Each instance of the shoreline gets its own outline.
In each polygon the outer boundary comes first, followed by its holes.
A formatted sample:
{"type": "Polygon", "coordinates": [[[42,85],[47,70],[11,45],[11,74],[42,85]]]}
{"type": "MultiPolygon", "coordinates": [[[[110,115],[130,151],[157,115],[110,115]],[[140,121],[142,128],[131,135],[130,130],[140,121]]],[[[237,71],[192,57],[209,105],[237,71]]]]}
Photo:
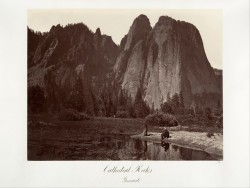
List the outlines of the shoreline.
{"type": "MultiPolygon", "coordinates": [[[[192,149],[203,151],[212,155],[215,155],[221,157],[219,158],[223,158],[223,135],[220,133],[214,133],[214,136],[208,137],[207,137],[205,132],[199,132],[179,131],[170,131],[170,138],[165,138],[163,141],[165,142],[172,143],[178,146],[187,148],[192,149]]],[[[141,134],[131,136],[132,138],[139,139],[146,141],[149,141],[159,143],[163,140],[161,140],[161,133],[149,132],[149,136],[144,136],[141,134]]]]}

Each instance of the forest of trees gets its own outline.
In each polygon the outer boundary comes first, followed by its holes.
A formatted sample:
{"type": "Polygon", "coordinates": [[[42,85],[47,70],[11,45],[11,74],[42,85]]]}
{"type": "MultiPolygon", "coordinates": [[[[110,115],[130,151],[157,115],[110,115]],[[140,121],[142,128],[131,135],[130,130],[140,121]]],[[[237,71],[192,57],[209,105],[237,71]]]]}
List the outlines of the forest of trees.
{"type": "Polygon", "coordinates": [[[29,113],[39,113],[43,112],[48,113],[58,113],[64,109],[73,109],[79,112],[83,112],[91,116],[102,117],[131,118],[143,118],[150,114],[160,111],[164,113],[171,114],[177,116],[191,116],[196,117],[200,120],[208,121],[213,119],[214,116],[220,117],[222,114],[222,103],[218,95],[205,93],[198,95],[194,95],[191,107],[185,107],[184,98],[182,92],[173,94],[171,97],[168,93],[167,101],[162,104],[160,109],[154,109],[154,107],[149,107],[147,103],[143,99],[143,93],[139,88],[137,91],[133,101],[132,98],[125,90],[121,89],[114,81],[103,84],[98,93],[94,93],[89,86],[89,84],[85,84],[86,80],[82,79],[81,74],[76,78],[72,89],[67,90],[56,83],[55,77],[50,71],[45,75],[44,82],[44,88],[37,86],[32,86],[28,88],[28,105],[29,113]],[[209,101],[216,100],[212,106],[209,101]]]}

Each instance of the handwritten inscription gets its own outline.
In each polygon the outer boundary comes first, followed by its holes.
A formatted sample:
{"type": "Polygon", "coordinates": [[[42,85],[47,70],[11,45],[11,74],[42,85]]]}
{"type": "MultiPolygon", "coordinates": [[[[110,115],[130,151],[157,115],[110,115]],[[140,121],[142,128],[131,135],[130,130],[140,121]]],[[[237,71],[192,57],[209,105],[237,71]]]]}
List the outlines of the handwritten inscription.
{"type": "Polygon", "coordinates": [[[140,174],[145,174],[152,173],[153,170],[152,169],[148,164],[148,166],[141,164],[138,165],[109,165],[105,166],[104,170],[104,173],[109,173],[124,174],[132,176],[130,175],[135,175],[136,173],[136,177],[131,176],[133,177],[126,176],[122,178],[122,182],[125,183],[139,183],[141,180],[141,178],[137,176],[140,174]]]}
{"type": "Polygon", "coordinates": [[[132,165],[128,167],[124,166],[116,166],[108,165],[104,168],[104,172],[107,173],[126,173],[131,172],[146,173],[150,173],[152,172],[152,168],[151,170],[150,166],[139,165],[133,166],[132,165]]]}
{"type": "Polygon", "coordinates": [[[134,179],[130,179],[126,177],[124,177],[123,180],[124,183],[136,183],[140,182],[140,178],[134,179]]]}

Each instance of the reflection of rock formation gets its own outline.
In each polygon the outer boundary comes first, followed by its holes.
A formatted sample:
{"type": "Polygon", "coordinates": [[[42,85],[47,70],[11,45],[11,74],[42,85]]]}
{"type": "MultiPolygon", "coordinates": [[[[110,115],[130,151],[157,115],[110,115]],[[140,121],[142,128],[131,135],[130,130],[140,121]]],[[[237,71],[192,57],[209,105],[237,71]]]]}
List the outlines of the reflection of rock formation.
{"type": "Polygon", "coordinates": [[[117,147],[117,151],[118,157],[122,160],[146,160],[146,158],[144,154],[144,145],[142,141],[138,139],[134,139],[136,140],[126,140],[126,142],[124,142],[124,144],[121,149],[118,149],[117,147]]]}
{"type": "MultiPolygon", "coordinates": [[[[108,152],[107,156],[109,156],[108,159],[117,160],[174,160],[213,160],[212,156],[202,151],[194,150],[187,148],[180,147],[169,143],[164,142],[158,143],[149,142],[138,139],[132,139],[119,135],[100,135],[96,139],[99,143],[94,146],[94,150],[97,150],[105,152],[106,151],[108,152]]],[[[88,143],[89,139],[87,136],[84,138],[88,143]]]]}

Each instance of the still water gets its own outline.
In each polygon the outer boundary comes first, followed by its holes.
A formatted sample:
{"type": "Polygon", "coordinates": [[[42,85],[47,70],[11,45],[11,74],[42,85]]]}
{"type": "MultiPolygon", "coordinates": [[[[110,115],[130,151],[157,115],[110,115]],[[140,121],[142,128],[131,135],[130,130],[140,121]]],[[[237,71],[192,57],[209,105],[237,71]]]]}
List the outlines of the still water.
{"type": "Polygon", "coordinates": [[[78,138],[66,138],[58,140],[49,140],[46,142],[39,143],[39,147],[34,147],[35,151],[33,158],[36,160],[220,160],[217,156],[213,156],[205,152],[186,148],[177,146],[173,144],[165,143],[160,143],[148,142],[137,139],[133,139],[129,136],[120,134],[114,135],[87,135],[82,135],[78,138]]]}

